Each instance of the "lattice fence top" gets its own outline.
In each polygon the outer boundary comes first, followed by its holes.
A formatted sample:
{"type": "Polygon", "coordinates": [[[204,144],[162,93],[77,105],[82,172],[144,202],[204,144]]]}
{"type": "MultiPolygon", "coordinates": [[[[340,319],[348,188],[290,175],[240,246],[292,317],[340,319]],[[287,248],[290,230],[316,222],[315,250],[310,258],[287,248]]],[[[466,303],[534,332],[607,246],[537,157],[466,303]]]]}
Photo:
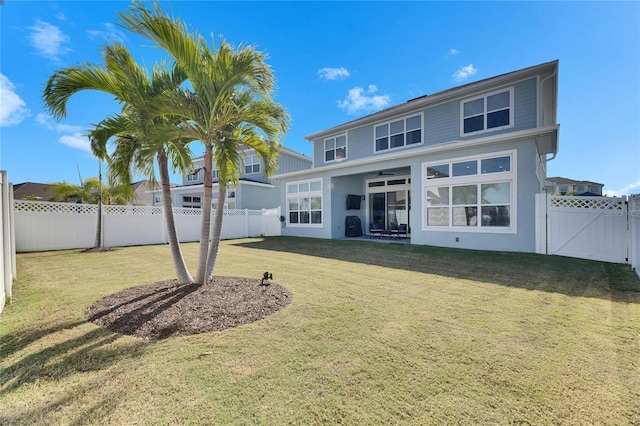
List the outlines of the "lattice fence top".
{"type": "Polygon", "coordinates": [[[244,211],[246,210],[225,210],[224,213],[225,216],[235,216],[233,217],[242,216],[240,217],[245,216],[248,214],[244,211]]]}
{"type": "Polygon", "coordinates": [[[16,200],[14,203],[14,210],[18,212],[45,213],[58,213],[81,214],[97,214],[98,205],[79,204],[75,203],[53,202],[30,201],[22,200],[16,200]]]}
{"type": "Polygon", "coordinates": [[[188,216],[201,216],[201,210],[199,209],[193,208],[189,208],[177,207],[173,209],[175,215],[188,216]]]}
{"type": "MultiPolygon", "coordinates": [[[[14,203],[14,211],[19,212],[52,213],[97,214],[99,206],[91,204],[83,204],[56,202],[46,202],[38,201],[16,200],[14,203]]],[[[102,210],[104,215],[140,216],[147,215],[161,215],[163,212],[163,207],[159,206],[133,206],[111,205],[103,205],[102,210]]],[[[258,216],[263,214],[262,210],[249,210],[236,209],[232,210],[225,210],[223,215],[235,217],[258,216]]],[[[173,207],[175,216],[202,216],[202,209],[195,208],[173,207]]],[[[212,209],[212,215],[215,215],[215,209],[212,209]]],[[[266,209],[265,214],[270,211],[266,209]]]]}
{"type": "Polygon", "coordinates": [[[579,208],[586,209],[609,210],[623,210],[625,199],[621,198],[593,197],[565,196],[551,196],[551,206],[559,208],[579,208]]]}
{"type": "Polygon", "coordinates": [[[105,214],[116,215],[157,215],[162,214],[162,210],[160,207],[138,206],[119,206],[107,205],[102,207],[105,214]]]}

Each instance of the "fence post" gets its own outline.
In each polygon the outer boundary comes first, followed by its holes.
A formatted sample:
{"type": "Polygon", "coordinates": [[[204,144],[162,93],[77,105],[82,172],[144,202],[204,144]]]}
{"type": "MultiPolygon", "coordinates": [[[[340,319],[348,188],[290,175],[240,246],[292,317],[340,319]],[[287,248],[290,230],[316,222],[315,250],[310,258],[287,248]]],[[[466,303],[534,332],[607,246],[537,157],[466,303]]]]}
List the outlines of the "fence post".
{"type": "Polygon", "coordinates": [[[3,283],[5,291],[4,293],[7,300],[11,300],[12,296],[12,280],[11,254],[10,231],[11,227],[10,220],[10,211],[12,207],[9,203],[10,197],[7,171],[2,170],[0,173],[1,177],[2,203],[1,202],[2,226],[2,265],[3,283]]]}
{"type": "Polygon", "coordinates": [[[249,236],[249,210],[245,208],[244,210],[245,216],[245,237],[248,238],[249,236]]]}
{"type": "Polygon", "coordinates": [[[548,194],[542,193],[535,194],[535,227],[536,253],[541,254],[547,254],[547,229],[548,225],[547,218],[547,208],[548,194]]]}
{"type": "Polygon", "coordinates": [[[261,236],[265,236],[265,219],[266,209],[264,208],[262,209],[261,222],[261,236]]]}

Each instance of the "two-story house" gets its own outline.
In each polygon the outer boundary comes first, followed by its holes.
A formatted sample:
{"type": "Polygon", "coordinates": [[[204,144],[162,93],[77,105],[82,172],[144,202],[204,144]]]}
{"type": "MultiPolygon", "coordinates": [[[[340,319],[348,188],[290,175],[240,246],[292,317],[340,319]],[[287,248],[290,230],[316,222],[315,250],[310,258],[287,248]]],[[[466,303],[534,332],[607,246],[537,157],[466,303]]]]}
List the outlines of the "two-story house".
{"type": "MultiPolygon", "coordinates": [[[[239,183],[228,188],[225,203],[225,207],[229,209],[247,209],[254,210],[274,208],[280,206],[280,192],[277,181],[267,177],[262,162],[252,149],[246,147],[243,151],[244,161],[239,183]]],[[[192,158],[193,164],[193,171],[183,176],[182,184],[171,188],[172,202],[175,207],[201,208],[201,202],[203,190],[204,164],[204,156],[192,158]]],[[[295,151],[282,146],[279,151],[277,173],[289,173],[312,168],[312,159],[295,151]]],[[[215,210],[218,194],[218,171],[213,169],[212,174],[214,184],[213,191],[213,207],[215,210]]],[[[162,205],[162,196],[161,191],[154,191],[153,205],[162,205]]]]}
{"type": "Polygon", "coordinates": [[[602,196],[604,184],[590,181],[581,181],[560,177],[551,177],[547,179],[547,193],[552,194],[561,194],[559,195],[573,194],[581,196],[602,196]]]}
{"type": "Polygon", "coordinates": [[[286,220],[282,235],[328,238],[344,238],[347,216],[356,216],[362,224],[363,232],[369,233],[372,226],[389,231],[407,227],[411,243],[464,248],[535,252],[535,194],[545,192],[546,163],[557,154],[559,126],[556,121],[557,107],[558,61],[553,61],[468,84],[416,99],[310,135],[306,137],[313,146],[313,169],[277,174],[281,188],[280,200],[286,220]]]}

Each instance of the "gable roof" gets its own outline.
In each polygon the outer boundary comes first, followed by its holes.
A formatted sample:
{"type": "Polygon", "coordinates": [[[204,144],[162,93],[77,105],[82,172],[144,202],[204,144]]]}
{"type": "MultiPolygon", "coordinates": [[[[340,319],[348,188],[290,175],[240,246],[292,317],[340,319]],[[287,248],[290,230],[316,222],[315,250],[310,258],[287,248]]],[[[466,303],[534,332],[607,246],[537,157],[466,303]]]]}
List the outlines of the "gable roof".
{"type": "Polygon", "coordinates": [[[550,177],[546,179],[546,180],[556,185],[597,185],[604,186],[604,184],[590,181],[582,180],[575,180],[567,178],[561,177],[550,177]]]}
{"type": "Polygon", "coordinates": [[[395,116],[412,111],[459,98],[463,98],[481,91],[488,90],[497,86],[510,84],[523,79],[528,78],[544,73],[552,73],[557,71],[559,60],[552,61],[470,83],[441,91],[431,95],[426,95],[412,99],[406,102],[348,122],[340,125],[305,136],[308,141],[313,142],[313,140],[321,137],[343,132],[347,130],[386,120],[395,116]]]}
{"type": "Polygon", "coordinates": [[[39,201],[48,201],[53,197],[53,192],[50,188],[50,184],[37,183],[33,182],[22,182],[24,183],[14,184],[13,186],[14,200],[21,200],[27,198],[35,198],[39,201]]]}

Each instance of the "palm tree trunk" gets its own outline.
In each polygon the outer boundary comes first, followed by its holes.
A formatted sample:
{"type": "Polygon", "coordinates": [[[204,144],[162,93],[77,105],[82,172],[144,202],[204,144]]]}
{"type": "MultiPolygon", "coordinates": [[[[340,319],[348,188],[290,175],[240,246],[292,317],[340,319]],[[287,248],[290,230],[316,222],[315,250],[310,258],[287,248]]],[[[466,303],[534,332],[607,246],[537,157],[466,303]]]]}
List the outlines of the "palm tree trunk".
{"type": "Polygon", "coordinates": [[[226,183],[219,181],[219,188],[216,209],[214,218],[213,233],[207,259],[207,268],[206,272],[207,280],[210,280],[213,276],[214,269],[217,257],[218,250],[221,237],[221,233],[224,211],[224,204],[226,196],[226,183]]]}
{"type": "Polygon", "coordinates": [[[202,213],[201,231],[200,240],[198,262],[195,284],[204,284],[206,280],[207,257],[208,253],[211,227],[211,215],[212,193],[213,182],[212,181],[213,157],[213,148],[210,141],[205,141],[204,166],[203,193],[201,209],[202,213]]]}
{"type": "Polygon", "coordinates": [[[102,185],[102,179],[101,166],[101,162],[99,162],[99,175],[98,198],[98,214],[97,221],[96,238],[94,248],[100,248],[102,245],[102,185]]]}
{"type": "Polygon", "coordinates": [[[173,211],[171,198],[167,156],[164,147],[157,152],[158,162],[163,201],[163,207],[167,229],[169,244],[171,253],[179,284],[189,284],[193,283],[193,279],[188,270],[183,257],[178,239],[173,211]]]}

